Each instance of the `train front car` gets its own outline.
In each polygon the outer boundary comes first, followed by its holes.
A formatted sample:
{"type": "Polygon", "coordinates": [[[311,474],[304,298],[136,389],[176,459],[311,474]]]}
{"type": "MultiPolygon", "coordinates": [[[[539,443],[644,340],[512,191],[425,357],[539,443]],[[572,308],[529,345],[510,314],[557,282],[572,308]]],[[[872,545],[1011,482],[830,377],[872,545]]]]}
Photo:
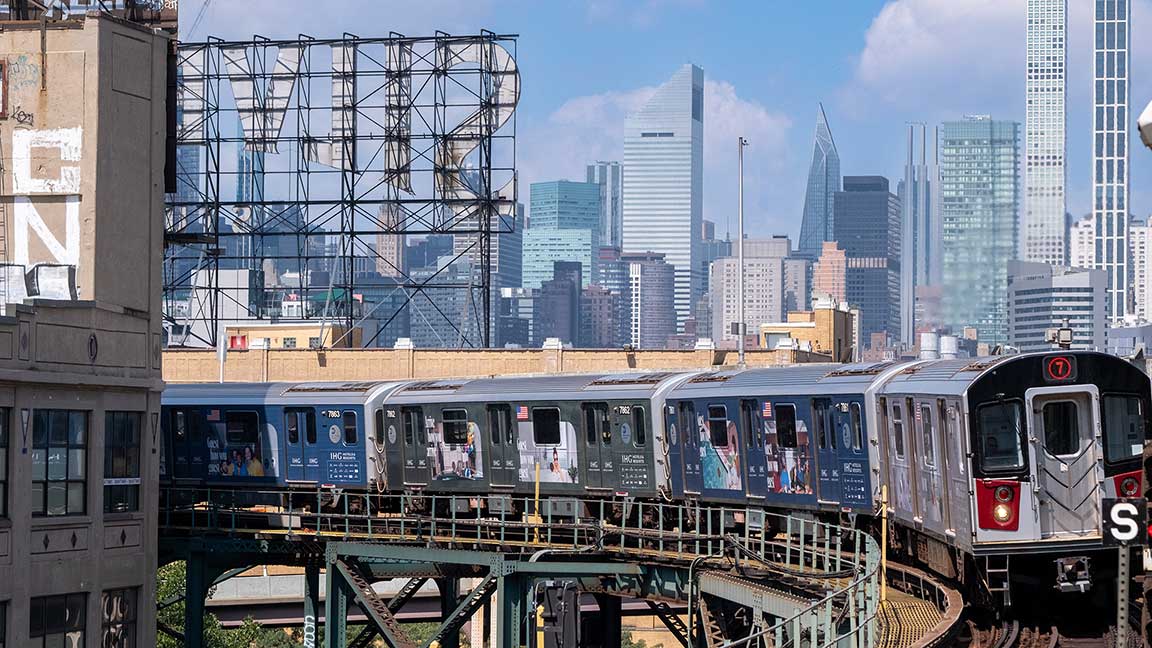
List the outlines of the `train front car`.
{"type": "Polygon", "coordinates": [[[887,383],[880,399],[887,420],[885,442],[893,509],[899,521],[919,532],[909,538],[911,552],[938,571],[947,573],[950,560],[958,578],[973,576],[993,603],[1047,600],[1046,591],[1067,603],[1069,592],[1114,610],[1111,591],[1115,576],[1115,551],[1103,551],[1101,503],[1104,497],[1137,496],[1141,493],[1141,454],[1149,428],[1149,378],[1125,360],[1101,353],[1064,351],[971,360],[948,360],[915,365],[887,383]]]}

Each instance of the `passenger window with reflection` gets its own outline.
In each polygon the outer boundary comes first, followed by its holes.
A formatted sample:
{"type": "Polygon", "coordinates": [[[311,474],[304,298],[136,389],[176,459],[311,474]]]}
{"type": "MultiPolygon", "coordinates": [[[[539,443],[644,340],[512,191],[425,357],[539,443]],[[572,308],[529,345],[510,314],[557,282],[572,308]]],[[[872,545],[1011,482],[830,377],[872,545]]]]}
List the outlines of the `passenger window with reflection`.
{"type": "Polygon", "coordinates": [[[984,471],[997,472],[1020,470],[1025,465],[1021,439],[1023,415],[1023,403],[1017,400],[980,405],[977,411],[978,441],[981,452],[981,466],[984,471]]]}

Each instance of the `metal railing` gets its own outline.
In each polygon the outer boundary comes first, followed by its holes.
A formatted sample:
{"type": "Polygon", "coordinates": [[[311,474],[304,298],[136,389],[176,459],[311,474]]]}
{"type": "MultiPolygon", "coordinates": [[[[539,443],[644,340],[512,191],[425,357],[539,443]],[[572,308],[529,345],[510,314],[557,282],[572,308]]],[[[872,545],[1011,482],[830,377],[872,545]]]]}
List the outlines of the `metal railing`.
{"type": "Polygon", "coordinates": [[[164,486],[161,491],[160,535],[278,535],[312,540],[369,541],[528,553],[543,550],[603,553],[628,562],[658,561],[688,569],[689,605],[700,596],[699,582],[702,572],[731,575],[732,595],[745,601],[799,601],[784,614],[768,612],[767,603],[756,610],[753,633],[727,646],[752,646],[768,642],[777,647],[873,646],[880,582],[880,549],[874,538],[861,531],[811,519],[779,514],[752,507],[559,497],[537,499],[530,496],[485,494],[481,495],[340,493],[329,490],[259,489],[164,486]]]}

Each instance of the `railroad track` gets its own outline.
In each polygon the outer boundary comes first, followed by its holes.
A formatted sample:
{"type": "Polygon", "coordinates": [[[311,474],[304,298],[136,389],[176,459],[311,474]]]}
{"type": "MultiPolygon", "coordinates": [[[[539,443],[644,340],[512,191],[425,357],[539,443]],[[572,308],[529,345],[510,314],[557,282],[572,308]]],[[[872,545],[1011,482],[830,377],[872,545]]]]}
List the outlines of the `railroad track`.
{"type": "MultiPolygon", "coordinates": [[[[1078,637],[1062,636],[1056,627],[1043,628],[1035,627],[1025,627],[1016,621],[1005,622],[998,626],[982,628],[972,621],[967,621],[968,631],[967,635],[957,640],[955,645],[970,648],[1117,648],[1114,628],[1110,630],[1102,636],[1078,637]]],[[[1120,648],[1136,648],[1142,645],[1134,630],[1130,635],[1129,646],[1120,648]]]]}

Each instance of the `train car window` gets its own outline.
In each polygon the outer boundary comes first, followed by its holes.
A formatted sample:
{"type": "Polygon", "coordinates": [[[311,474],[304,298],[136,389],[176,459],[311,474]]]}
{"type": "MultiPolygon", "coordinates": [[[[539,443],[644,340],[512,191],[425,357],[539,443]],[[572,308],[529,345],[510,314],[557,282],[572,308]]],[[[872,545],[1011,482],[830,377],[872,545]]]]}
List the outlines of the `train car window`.
{"type": "Polygon", "coordinates": [[[921,429],[923,441],[923,446],[924,455],[923,460],[925,465],[929,467],[936,467],[935,439],[931,407],[927,404],[920,404],[921,429]]]}
{"type": "Polygon", "coordinates": [[[177,441],[182,442],[186,439],[187,433],[187,424],[185,411],[175,410],[173,413],[173,425],[175,437],[177,441]]]}
{"type": "Polygon", "coordinates": [[[509,407],[505,405],[489,406],[489,421],[491,442],[494,447],[500,445],[502,439],[506,436],[508,445],[513,445],[513,440],[510,421],[511,411],[509,407]]]}
{"type": "Polygon", "coordinates": [[[463,409],[442,410],[443,437],[445,443],[460,445],[467,444],[468,440],[468,428],[467,411],[463,409]]]}
{"type": "Polygon", "coordinates": [[[225,413],[226,429],[226,438],[229,445],[255,444],[258,440],[258,416],[256,412],[247,412],[238,411],[225,413]]]}
{"type": "Polygon", "coordinates": [[[419,436],[419,431],[422,424],[422,412],[421,408],[404,408],[402,412],[404,432],[404,445],[410,447],[415,445],[419,436]]]}
{"type": "Polygon", "coordinates": [[[728,423],[726,410],[726,406],[722,405],[708,405],[708,424],[710,440],[713,447],[728,447],[728,432],[727,427],[728,423]]]}
{"type": "Polygon", "coordinates": [[[859,403],[854,402],[850,404],[849,410],[850,422],[852,433],[853,445],[853,449],[857,451],[861,450],[863,446],[863,435],[862,424],[861,407],[859,403]]]}
{"type": "Polygon", "coordinates": [[[300,434],[298,422],[298,413],[293,411],[288,411],[285,415],[285,426],[287,434],[287,439],[288,443],[294,445],[300,443],[300,434]]]}
{"type": "Polygon", "coordinates": [[[825,406],[822,402],[818,401],[813,404],[813,421],[818,442],[819,449],[826,449],[828,445],[826,426],[825,406]]]}
{"type": "Polygon", "coordinates": [[[383,446],[385,437],[384,430],[385,425],[384,420],[384,413],[382,409],[379,408],[375,410],[374,419],[374,438],[376,446],[383,446]]]}
{"type": "Polygon", "coordinates": [[[644,407],[640,406],[636,406],[632,408],[633,427],[635,436],[634,441],[636,446],[644,446],[646,443],[646,412],[644,407]]]}
{"type": "Polygon", "coordinates": [[[1042,423],[1044,428],[1045,442],[1045,449],[1051,454],[1059,456],[1073,455],[1079,452],[1080,446],[1079,413],[1076,403],[1071,401],[1058,401],[1045,404],[1042,411],[1042,423]]]}
{"type": "Polygon", "coordinates": [[[898,403],[892,403],[892,431],[894,450],[897,457],[903,459],[905,455],[903,422],[902,409],[898,403]]]}
{"type": "Polygon", "coordinates": [[[303,412],[303,421],[305,433],[305,442],[309,445],[315,445],[317,442],[317,436],[315,414],[315,410],[311,409],[308,409],[303,412]]]}
{"type": "Polygon", "coordinates": [[[783,448],[797,448],[797,438],[796,411],[794,405],[790,404],[774,404],[777,439],[778,444],[783,448]]]}
{"type": "Polygon", "coordinates": [[[687,402],[681,402],[679,406],[680,413],[679,420],[681,428],[680,435],[684,440],[685,446],[695,446],[698,438],[697,424],[694,404],[689,401],[687,402]]]}
{"type": "Polygon", "coordinates": [[[1104,395],[1103,400],[1103,422],[1105,441],[1106,461],[1115,462],[1141,456],[1146,435],[1144,406],[1141,397],[1127,395],[1104,395]]]}
{"type": "Polygon", "coordinates": [[[538,446],[549,445],[559,445],[561,441],[560,420],[560,410],[556,408],[536,408],[532,410],[534,442],[538,446]]]}
{"type": "Polygon", "coordinates": [[[342,420],[344,435],[344,442],[347,446],[356,444],[358,439],[357,426],[357,417],[354,411],[345,411],[342,415],[342,420]]]}
{"type": "Polygon", "coordinates": [[[582,406],[583,411],[586,442],[587,446],[594,446],[598,440],[602,440],[604,444],[611,444],[611,425],[607,403],[587,403],[582,406]]]}
{"type": "Polygon", "coordinates": [[[741,401],[740,408],[741,422],[746,438],[746,445],[748,449],[753,449],[757,447],[757,438],[761,436],[753,418],[753,410],[754,404],[750,401],[741,401]]]}
{"type": "Polygon", "coordinates": [[[981,451],[981,465],[984,471],[1009,471],[1022,469],[1025,464],[1021,442],[1023,406],[1019,400],[983,404],[977,410],[978,438],[981,451]]]}
{"type": "Polygon", "coordinates": [[[945,424],[943,439],[954,438],[956,446],[957,467],[960,475],[965,475],[967,460],[964,450],[964,437],[962,423],[960,419],[959,407],[947,407],[947,416],[941,416],[945,424]]]}

